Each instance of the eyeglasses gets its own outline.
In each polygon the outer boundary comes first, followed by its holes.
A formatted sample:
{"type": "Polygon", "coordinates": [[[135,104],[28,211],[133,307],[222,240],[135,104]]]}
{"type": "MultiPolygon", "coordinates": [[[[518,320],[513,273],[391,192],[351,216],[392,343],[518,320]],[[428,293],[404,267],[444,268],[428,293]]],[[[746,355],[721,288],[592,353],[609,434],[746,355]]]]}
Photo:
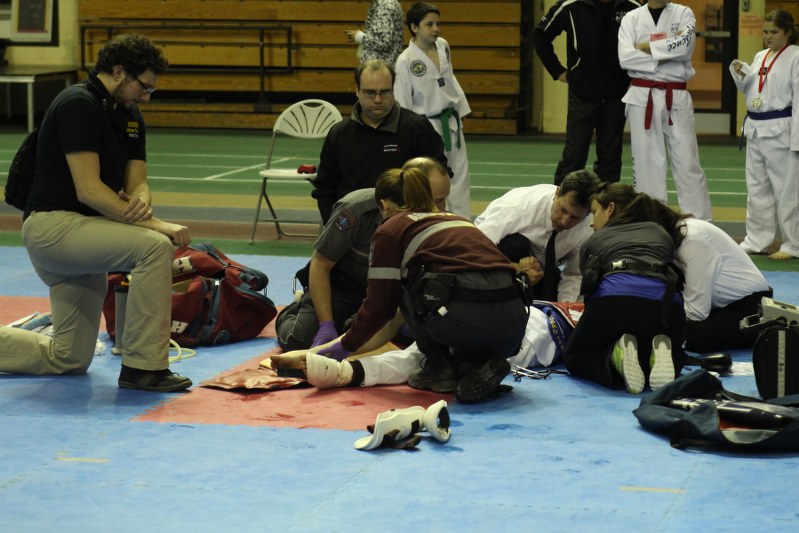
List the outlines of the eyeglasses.
{"type": "Polygon", "coordinates": [[[390,97],[393,93],[393,89],[385,89],[377,91],[378,90],[361,89],[359,92],[369,99],[373,99],[379,95],[382,98],[390,97]]]}
{"type": "Polygon", "coordinates": [[[139,83],[142,88],[142,89],[145,94],[150,94],[154,93],[157,89],[156,87],[152,86],[141,81],[138,77],[134,76],[132,77],[139,83]]]}

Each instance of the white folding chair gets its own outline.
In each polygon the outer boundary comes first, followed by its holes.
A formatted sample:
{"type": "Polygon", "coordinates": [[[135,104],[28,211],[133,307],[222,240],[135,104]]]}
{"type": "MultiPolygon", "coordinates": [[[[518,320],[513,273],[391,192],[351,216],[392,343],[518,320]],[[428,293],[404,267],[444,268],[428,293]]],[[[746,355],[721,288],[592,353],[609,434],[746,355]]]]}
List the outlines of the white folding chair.
{"type": "Polygon", "coordinates": [[[264,170],[259,172],[262,182],[249,244],[253,244],[258,221],[274,222],[278,238],[285,236],[293,236],[308,237],[314,235],[304,234],[291,234],[284,231],[279,223],[312,224],[320,225],[321,221],[279,219],[267,192],[269,178],[301,179],[309,182],[316,177],[315,173],[299,173],[297,168],[271,168],[271,162],[278,134],[304,139],[318,139],[326,136],[331,127],[342,120],[342,116],[336,107],[330,103],[320,99],[307,99],[293,104],[281,113],[277,119],[274,126],[270,145],[264,170]],[[271,214],[271,218],[260,220],[261,204],[265,201],[271,214]]]}

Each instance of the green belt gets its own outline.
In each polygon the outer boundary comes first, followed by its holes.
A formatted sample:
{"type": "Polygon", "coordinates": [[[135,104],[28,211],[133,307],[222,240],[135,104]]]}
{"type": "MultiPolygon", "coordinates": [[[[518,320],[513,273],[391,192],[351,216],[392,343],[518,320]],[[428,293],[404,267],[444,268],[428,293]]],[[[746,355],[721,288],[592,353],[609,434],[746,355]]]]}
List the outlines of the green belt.
{"type": "Polygon", "coordinates": [[[450,151],[452,148],[452,142],[451,137],[452,135],[449,124],[449,119],[452,115],[456,118],[456,122],[458,126],[456,133],[457,137],[457,141],[456,144],[457,148],[461,148],[461,121],[457,110],[453,108],[448,108],[437,115],[429,117],[428,118],[440,120],[442,125],[442,136],[444,143],[445,151],[450,151]]]}

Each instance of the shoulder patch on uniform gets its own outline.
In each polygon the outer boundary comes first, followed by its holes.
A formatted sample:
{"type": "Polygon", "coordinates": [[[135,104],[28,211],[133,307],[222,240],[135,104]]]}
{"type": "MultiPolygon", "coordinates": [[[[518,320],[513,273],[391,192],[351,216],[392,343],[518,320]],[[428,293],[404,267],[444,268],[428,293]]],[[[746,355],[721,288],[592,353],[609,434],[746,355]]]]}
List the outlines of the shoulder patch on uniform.
{"type": "Polygon", "coordinates": [[[426,74],[427,68],[425,64],[422,60],[416,59],[411,62],[409,69],[412,74],[417,77],[421,77],[426,74]]]}
{"type": "Polygon", "coordinates": [[[357,218],[355,214],[348,208],[344,208],[336,215],[335,226],[338,231],[345,231],[353,227],[357,224],[357,218]]]}

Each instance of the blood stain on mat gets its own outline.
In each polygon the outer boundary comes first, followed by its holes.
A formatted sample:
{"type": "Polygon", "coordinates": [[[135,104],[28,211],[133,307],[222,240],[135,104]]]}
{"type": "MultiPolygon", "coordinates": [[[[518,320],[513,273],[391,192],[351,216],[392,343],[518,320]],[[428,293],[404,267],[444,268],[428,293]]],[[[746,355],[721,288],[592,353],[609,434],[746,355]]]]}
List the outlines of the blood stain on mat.
{"type": "Polygon", "coordinates": [[[270,394],[268,391],[263,393],[252,393],[239,395],[233,398],[237,401],[245,402],[254,401],[262,399],[270,394]]]}
{"type": "Polygon", "coordinates": [[[264,417],[258,417],[258,419],[268,421],[278,421],[293,420],[295,417],[292,415],[281,413],[273,413],[272,415],[264,417]]]}

